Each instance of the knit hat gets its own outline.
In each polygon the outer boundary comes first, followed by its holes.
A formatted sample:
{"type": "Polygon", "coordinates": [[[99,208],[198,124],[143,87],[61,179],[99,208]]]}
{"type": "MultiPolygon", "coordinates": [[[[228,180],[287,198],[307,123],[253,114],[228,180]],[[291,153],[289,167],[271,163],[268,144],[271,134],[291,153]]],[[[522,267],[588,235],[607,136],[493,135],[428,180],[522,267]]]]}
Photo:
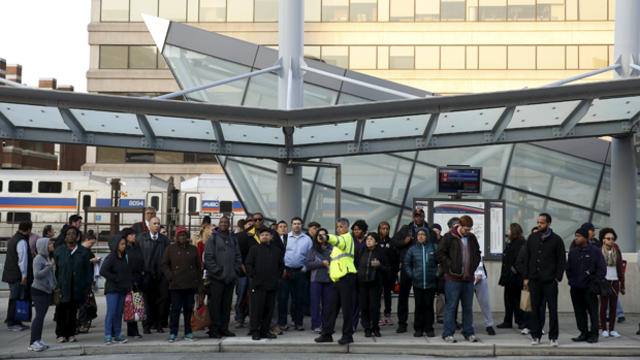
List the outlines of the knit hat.
{"type": "Polygon", "coordinates": [[[182,226],[178,226],[176,230],[175,236],[176,238],[178,237],[180,233],[186,233],[187,238],[189,238],[189,232],[186,227],[182,226]]]}
{"type": "Polygon", "coordinates": [[[585,228],[581,227],[575,231],[575,234],[579,234],[583,236],[583,237],[588,239],[588,230],[585,228]]]}

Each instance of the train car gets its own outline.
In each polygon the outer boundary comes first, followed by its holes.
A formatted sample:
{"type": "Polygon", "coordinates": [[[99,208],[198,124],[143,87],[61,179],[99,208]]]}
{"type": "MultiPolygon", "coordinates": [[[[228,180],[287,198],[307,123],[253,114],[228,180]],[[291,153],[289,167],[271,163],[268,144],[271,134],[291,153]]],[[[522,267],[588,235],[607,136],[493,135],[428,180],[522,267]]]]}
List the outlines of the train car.
{"type": "Polygon", "coordinates": [[[229,212],[236,218],[245,216],[246,214],[241,204],[237,199],[235,194],[229,182],[224,174],[204,174],[182,181],[180,185],[181,197],[180,202],[180,206],[183,210],[180,219],[183,224],[192,225],[195,223],[199,224],[200,219],[205,215],[218,215],[222,212],[229,212]],[[223,209],[224,205],[231,205],[229,209],[223,209]],[[198,212],[198,216],[189,215],[198,212]]]}

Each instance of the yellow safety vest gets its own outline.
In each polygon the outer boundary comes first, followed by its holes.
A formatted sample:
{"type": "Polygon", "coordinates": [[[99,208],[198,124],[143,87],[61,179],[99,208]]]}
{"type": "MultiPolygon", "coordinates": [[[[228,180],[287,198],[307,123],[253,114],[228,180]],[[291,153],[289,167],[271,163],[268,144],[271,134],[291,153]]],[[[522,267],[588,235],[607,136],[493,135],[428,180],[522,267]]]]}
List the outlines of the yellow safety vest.
{"type": "Polygon", "coordinates": [[[336,282],[349,273],[356,273],[357,271],[354,262],[354,249],[355,245],[350,232],[339,236],[329,235],[328,242],[333,245],[333,248],[330,257],[329,275],[332,281],[336,282]]]}

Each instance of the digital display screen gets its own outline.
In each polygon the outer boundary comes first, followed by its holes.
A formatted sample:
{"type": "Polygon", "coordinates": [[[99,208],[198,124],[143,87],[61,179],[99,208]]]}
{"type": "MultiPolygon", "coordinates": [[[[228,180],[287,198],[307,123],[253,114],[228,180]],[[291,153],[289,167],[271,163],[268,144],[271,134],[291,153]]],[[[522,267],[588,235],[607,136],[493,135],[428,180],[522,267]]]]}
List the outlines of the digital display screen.
{"type": "Polygon", "coordinates": [[[444,194],[477,194],[481,193],[481,183],[482,179],[481,172],[481,168],[461,167],[447,167],[445,168],[438,168],[438,192],[444,194]]]}

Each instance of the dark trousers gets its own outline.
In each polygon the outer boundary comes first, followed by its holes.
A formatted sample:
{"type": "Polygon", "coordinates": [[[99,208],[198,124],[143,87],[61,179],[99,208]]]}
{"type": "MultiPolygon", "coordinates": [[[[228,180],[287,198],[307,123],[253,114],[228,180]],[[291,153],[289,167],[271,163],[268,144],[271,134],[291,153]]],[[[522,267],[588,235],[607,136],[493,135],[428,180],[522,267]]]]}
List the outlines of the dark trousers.
{"type": "MultiPolygon", "coordinates": [[[[617,281],[608,281],[614,291],[611,295],[603,297],[602,295],[600,298],[600,324],[602,330],[607,330],[607,308],[609,308],[609,314],[616,314],[617,309],[618,295],[620,286],[620,282],[616,280],[617,281]]],[[[616,316],[610,316],[609,320],[609,324],[608,331],[613,331],[615,327],[616,316]]]]}
{"type": "Polygon", "coordinates": [[[353,336],[352,309],[353,311],[352,296],[353,290],[356,284],[356,275],[352,273],[349,273],[334,283],[329,304],[329,311],[327,317],[327,321],[323,324],[322,335],[329,336],[333,334],[335,327],[336,319],[342,307],[343,319],[342,336],[345,338],[349,338],[353,336]]]}
{"type": "Polygon", "coordinates": [[[571,287],[570,293],[577,325],[579,332],[588,336],[597,338],[598,336],[599,325],[598,302],[597,295],[591,292],[587,289],[579,289],[571,287]],[[591,320],[591,328],[589,331],[587,314],[591,320]]]}
{"type": "Polygon", "coordinates": [[[136,321],[127,321],[127,336],[136,336],[140,335],[136,321]]]}
{"type": "Polygon", "coordinates": [[[383,295],[384,297],[384,315],[389,316],[391,312],[392,300],[392,294],[394,290],[396,281],[396,276],[397,272],[395,273],[392,272],[391,274],[385,274],[384,279],[383,295]]]}
{"type": "Polygon", "coordinates": [[[383,286],[383,280],[366,283],[364,282],[359,282],[358,286],[359,298],[359,303],[361,311],[362,321],[362,325],[365,330],[379,330],[380,305],[381,293],[383,286]]]}
{"type": "Polygon", "coordinates": [[[56,328],[55,332],[57,337],[62,337],[67,338],[75,335],[77,323],[76,316],[79,304],[79,302],[75,301],[71,301],[67,302],[61,303],[56,306],[56,328]]]}
{"type": "Polygon", "coordinates": [[[403,270],[400,271],[399,290],[399,295],[398,300],[397,311],[398,321],[400,326],[407,326],[408,314],[408,308],[409,294],[411,290],[412,286],[412,281],[408,274],[403,270]]]}
{"type": "Polygon", "coordinates": [[[227,283],[214,279],[213,278],[210,284],[211,293],[209,297],[208,305],[211,318],[211,326],[210,328],[212,332],[218,332],[224,330],[228,330],[228,328],[230,317],[230,313],[235,282],[227,283]]]}
{"type": "Polygon", "coordinates": [[[167,307],[169,299],[168,282],[164,276],[157,280],[152,280],[151,276],[145,276],[145,285],[143,295],[147,317],[147,319],[143,321],[143,326],[145,329],[156,328],[161,328],[165,319],[167,318],[167,307]]]}
{"type": "Polygon", "coordinates": [[[36,341],[42,339],[42,334],[43,324],[51,299],[51,294],[45,295],[33,295],[32,299],[35,309],[35,316],[32,322],[31,327],[31,335],[30,344],[32,344],[36,341]]]}
{"type": "Polygon", "coordinates": [[[328,312],[328,308],[332,290],[332,283],[311,282],[310,287],[310,301],[311,325],[312,329],[320,328],[326,321],[328,312]]]}
{"type": "Polygon", "coordinates": [[[270,329],[270,325],[274,310],[277,290],[251,289],[249,297],[250,307],[249,313],[250,323],[249,325],[251,334],[257,334],[261,336],[267,335],[270,329]]]}
{"type": "Polygon", "coordinates": [[[515,323],[518,325],[524,324],[523,313],[520,307],[521,291],[522,291],[521,287],[517,286],[504,286],[504,298],[505,314],[503,323],[505,324],[512,325],[515,316],[515,323]]]}
{"type": "Polygon", "coordinates": [[[181,312],[184,316],[184,334],[186,335],[192,333],[190,322],[195,300],[194,298],[196,290],[195,288],[193,289],[170,290],[171,301],[170,320],[170,333],[177,336],[179,328],[180,318],[181,312]]]}
{"type": "Polygon", "coordinates": [[[558,340],[559,331],[557,307],[558,291],[558,286],[556,281],[544,282],[537,280],[529,280],[529,288],[531,296],[532,307],[531,320],[531,337],[540,339],[542,334],[542,329],[544,321],[544,313],[540,311],[541,305],[545,302],[547,303],[549,311],[549,340],[558,340]]]}
{"type": "Polygon", "coordinates": [[[414,287],[414,299],[415,303],[414,322],[414,331],[433,331],[434,317],[434,307],[435,289],[421,289],[414,287]]]}
{"type": "Polygon", "coordinates": [[[289,297],[291,297],[293,304],[291,314],[292,319],[295,325],[299,326],[303,325],[304,298],[303,293],[307,288],[306,284],[307,278],[305,273],[299,270],[286,269],[287,273],[290,275],[290,279],[281,279],[278,291],[278,324],[281,328],[287,325],[287,316],[289,312],[289,297]]]}

